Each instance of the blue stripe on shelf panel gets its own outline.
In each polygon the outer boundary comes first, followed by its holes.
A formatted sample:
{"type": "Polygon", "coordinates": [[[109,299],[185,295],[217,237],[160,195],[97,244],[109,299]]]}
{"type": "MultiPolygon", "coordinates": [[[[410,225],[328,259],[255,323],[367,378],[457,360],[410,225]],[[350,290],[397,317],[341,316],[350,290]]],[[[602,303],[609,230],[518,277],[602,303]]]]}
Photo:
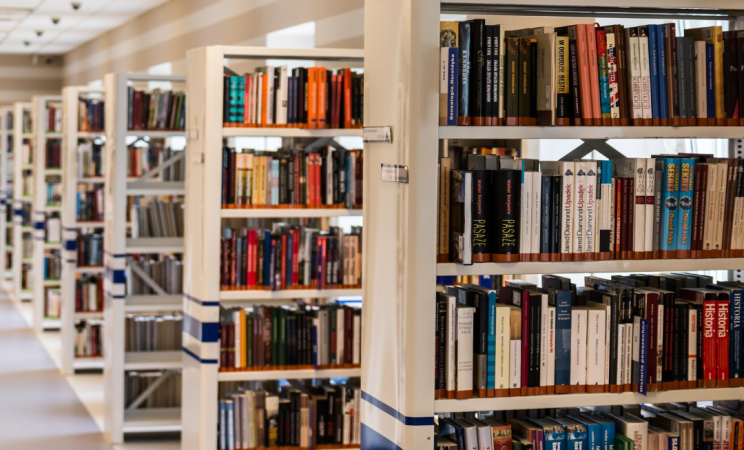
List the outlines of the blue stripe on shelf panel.
{"type": "Polygon", "coordinates": [[[194,353],[186,348],[182,346],[182,350],[197,361],[203,364],[218,364],[218,360],[216,359],[202,359],[194,353]]]}
{"type": "Polygon", "coordinates": [[[39,230],[44,230],[44,222],[35,222],[34,225],[34,229],[39,230]]]}
{"type": "Polygon", "coordinates": [[[5,198],[1,198],[3,199],[0,199],[0,205],[5,205],[7,204],[7,200],[5,198]]]}
{"type": "Polygon", "coordinates": [[[220,302],[218,301],[203,301],[196,298],[188,294],[183,293],[184,297],[193,302],[203,306],[220,306],[220,302]]]}
{"type": "Polygon", "coordinates": [[[183,313],[183,331],[202,342],[207,343],[219,342],[219,323],[213,322],[201,322],[190,315],[183,313]]]}
{"type": "Polygon", "coordinates": [[[75,240],[66,240],[64,243],[64,249],[69,251],[73,251],[77,250],[77,241],[75,240]]]}
{"type": "Polygon", "coordinates": [[[127,256],[126,253],[118,254],[113,253],[109,251],[104,250],[104,253],[110,256],[117,258],[122,258],[127,256]]]}
{"type": "Polygon", "coordinates": [[[21,209],[14,209],[14,215],[19,216],[23,216],[23,210],[21,209]]]}
{"type": "Polygon", "coordinates": [[[372,396],[364,391],[361,391],[361,398],[382,411],[395,418],[405,425],[408,426],[434,426],[434,417],[409,417],[399,412],[390,406],[372,396]]]}
{"type": "Polygon", "coordinates": [[[402,448],[386,438],[376,431],[363,423],[360,424],[361,450],[402,450],[402,448]]]}
{"type": "Polygon", "coordinates": [[[107,297],[112,298],[116,300],[122,300],[126,298],[126,295],[112,295],[110,291],[106,291],[105,294],[107,297]]]}
{"type": "Polygon", "coordinates": [[[70,259],[66,260],[66,262],[72,264],[76,264],[77,262],[77,261],[73,259],[70,259]]]}

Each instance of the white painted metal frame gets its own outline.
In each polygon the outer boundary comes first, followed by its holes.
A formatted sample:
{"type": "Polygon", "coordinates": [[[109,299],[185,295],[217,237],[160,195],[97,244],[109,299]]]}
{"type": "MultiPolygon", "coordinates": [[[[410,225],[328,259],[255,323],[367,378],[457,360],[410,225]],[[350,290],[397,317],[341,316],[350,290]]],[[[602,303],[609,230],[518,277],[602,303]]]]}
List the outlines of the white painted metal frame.
{"type": "Polygon", "coordinates": [[[12,220],[9,224],[6,220],[6,215],[9,208],[12,212],[13,191],[11,183],[12,181],[8,176],[8,169],[10,164],[12,168],[12,154],[9,147],[8,139],[13,137],[13,130],[8,125],[9,115],[13,113],[13,106],[7,106],[0,109],[0,147],[0,275],[3,280],[7,280],[12,279],[12,266],[6,267],[7,257],[7,252],[12,251],[12,247],[7,244],[6,234],[8,229],[12,229],[12,220]]]}
{"type": "Polygon", "coordinates": [[[187,129],[188,142],[187,169],[188,176],[185,238],[184,323],[193,323],[191,328],[184,327],[183,388],[184,395],[182,407],[182,450],[217,450],[218,381],[239,381],[360,376],[360,369],[240,372],[218,373],[219,353],[219,306],[221,301],[257,302],[263,304],[285,304],[288,298],[359,295],[362,291],[290,291],[286,292],[220,291],[220,242],[222,218],[333,217],[359,214],[358,210],[251,209],[243,210],[221,210],[222,148],[224,138],[242,136],[314,137],[360,136],[360,129],[337,130],[333,129],[309,130],[290,128],[223,128],[222,118],[223,92],[223,67],[225,59],[278,59],[362,62],[364,50],[330,49],[282,49],[253,47],[208,46],[187,51],[187,129]]]}
{"type": "MultiPolygon", "coordinates": [[[[508,274],[586,272],[588,265],[579,262],[458,265],[436,263],[437,153],[440,139],[526,139],[682,138],[687,137],[742,138],[742,128],[694,127],[679,128],[641,127],[438,127],[438,104],[439,24],[441,11],[464,14],[464,8],[549,7],[556,11],[569,7],[587,16],[601,9],[589,0],[450,0],[446,2],[427,0],[381,0],[365,2],[365,30],[375,30],[365,34],[365,126],[392,126],[394,142],[365,144],[364,209],[364,299],[362,367],[362,448],[415,450],[433,447],[435,413],[630,403],[652,401],[679,401],[744,399],[743,388],[664,392],[643,397],[621,394],[542,396],[514,399],[434,400],[434,378],[430,367],[434,361],[435,307],[435,276],[443,275],[508,274]],[[380,164],[401,164],[409,169],[409,184],[380,181],[380,164]]],[[[740,0],[657,0],[651,7],[646,0],[624,0],[621,8],[638,8],[617,14],[622,18],[638,12],[648,16],[721,13],[729,17],[744,15],[740,0]],[[681,12],[680,8],[697,8],[681,12]]],[[[742,266],[741,260],[665,261],[665,265],[675,270],[735,269],[742,266]]],[[[605,272],[659,270],[646,261],[592,262],[591,272],[605,272]]]]}
{"type": "Polygon", "coordinates": [[[14,106],[14,153],[13,162],[14,170],[13,189],[14,193],[13,204],[14,211],[13,222],[13,281],[14,300],[18,302],[32,300],[33,296],[32,291],[23,291],[21,283],[21,273],[24,265],[31,266],[31,260],[23,261],[23,234],[28,233],[33,240],[33,226],[23,229],[21,210],[24,203],[31,204],[33,197],[23,197],[23,168],[33,170],[32,166],[24,167],[22,160],[22,150],[24,138],[33,142],[33,127],[30,133],[23,134],[23,111],[30,111],[33,117],[33,104],[29,102],[16,102],[14,106]]]}
{"type": "Polygon", "coordinates": [[[34,316],[34,326],[37,331],[60,329],[60,319],[46,319],[44,315],[44,300],[47,288],[61,286],[61,281],[48,282],[43,279],[44,251],[55,247],[47,244],[62,244],[45,242],[44,231],[47,213],[60,210],[46,205],[46,180],[48,175],[63,175],[59,169],[46,169],[46,144],[50,139],[61,140],[64,133],[46,133],[47,116],[47,107],[49,103],[62,103],[62,96],[54,96],[34,96],[32,100],[33,106],[33,127],[34,131],[33,152],[34,177],[33,210],[32,214],[34,227],[33,264],[34,270],[33,288],[34,316]]]}
{"type": "MultiPolygon", "coordinates": [[[[79,97],[93,94],[98,96],[103,100],[104,89],[84,86],[68,86],[63,88],[62,96],[63,106],[63,145],[62,149],[63,171],[63,205],[62,222],[63,252],[61,288],[63,301],[62,306],[62,370],[67,374],[72,374],[77,370],[103,369],[103,358],[88,357],[82,358],[75,358],[76,320],[103,318],[103,313],[75,313],[75,282],[77,273],[104,273],[102,268],[85,269],[77,267],[77,250],[76,243],[77,231],[83,228],[103,228],[103,222],[98,224],[89,222],[77,222],[77,189],[79,184],[90,182],[78,178],[78,145],[82,139],[92,140],[105,136],[104,132],[80,132],[79,115],[78,111],[79,97]]],[[[96,179],[97,184],[105,181],[101,179],[96,179]]]]}
{"type": "MultiPolygon", "coordinates": [[[[122,444],[125,433],[160,432],[177,431],[181,429],[178,408],[125,411],[124,395],[125,370],[173,369],[180,367],[180,356],[173,352],[125,353],[125,314],[129,312],[160,311],[176,311],[181,309],[180,296],[127,296],[125,290],[126,255],[134,253],[179,253],[183,251],[183,238],[151,238],[135,239],[127,238],[126,209],[128,196],[143,194],[128,190],[127,171],[127,151],[126,138],[130,136],[160,138],[183,136],[184,131],[130,131],[127,126],[128,110],[127,87],[133,82],[164,81],[183,83],[187,79],[183,76],[125,74],[110,73],[104,77],[105,101],[105,129],[106,139],[104,160],[105,174],[105,192],[104,199],[105,215],[104,248],[105,279],[104,324],[104,406],[105,410],[104,433],[113,444],[122,444]],[[138,361],[146,361],[146,365],[137,365],[138,361]]],[[[149,190],[147,195],[182,195],[184,191],[167,182],[155,181],[148,183],[162,188],[149,190]]]]}

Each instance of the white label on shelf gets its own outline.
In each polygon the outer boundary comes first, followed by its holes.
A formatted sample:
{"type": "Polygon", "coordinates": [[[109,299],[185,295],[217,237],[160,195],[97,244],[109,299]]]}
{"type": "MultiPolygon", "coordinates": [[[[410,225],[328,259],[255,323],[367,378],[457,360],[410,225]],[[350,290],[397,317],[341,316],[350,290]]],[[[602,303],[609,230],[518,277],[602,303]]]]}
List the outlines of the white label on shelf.
{"type": "Polygon", "coordinates": [[[392,143],[392,134],[390,126],[377,126],[375,127],[363,127],[363,143],[392,143]]]}
{"type": "Polygon", "coordinates": [[[407,184],[408,182],[408,166],[401,165],[385,164],[381,164],[381,181],[388,182],[395,182],[407,184]]]}

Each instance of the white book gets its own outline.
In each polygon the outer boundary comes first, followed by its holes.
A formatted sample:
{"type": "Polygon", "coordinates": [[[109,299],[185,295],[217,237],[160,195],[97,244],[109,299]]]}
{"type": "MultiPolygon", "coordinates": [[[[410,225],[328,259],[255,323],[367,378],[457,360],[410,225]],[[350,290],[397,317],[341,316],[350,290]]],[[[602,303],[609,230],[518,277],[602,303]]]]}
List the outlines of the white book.
{"type": "Polygon", "coordinates": [[[645,200],[646,194],[646,158],[628,158],[629,167],[635,175],[635,182],[634,186],[635,190],[633,225],[634,230],[633,243],[633,251],[642,253],[645,251],[646,209],[645,200]],[[639,198],[644,200],[642,204],[639,202],[639,198]]]}
{"type": "Polygon", "coordinates": [[[587,320],[587,331],[586,382],[587,386],[603,386],[605,378],[605,341],[606,313],[604,309],[598,308],[592,308],[587,311],[588,315],[587,320]]]}
{"type": "Polygon", "coordinates": [[[640,418],[629,414],[625,414],[621,417],[618,417],[611,414],[607,417],[616,423],[616,434],[619,433],[629,438],[634,441],[634,450],[648,450],[648,423],[640,418]]]}
{"type": "Polygon", "coordinates": [[[624,383],[627,384],[632,384],[632,366],[634,326],[634,323],[626,323],[626,332],[625,339],[626,337],[625,350],[625,358],[624,362],[625,366],[624,383]]]}
{"type": "Polygon", "coordinates": [[[540,328],[541,332],[540,349],[540,386],[542,387],[547,386],[547,370],[548,348],[548,337],[549,333],[548,328],[548,310],[549,306],[548,301],[548,294],[541,294],[541,323],[540,328]]]}
{"type": "Polygon", "coordinates": [[[695,57],[695,65],[696,85],[695,89],[696,97],[696,113],[698,118],[701,119],[707,118],[707,87],[706,82],[707,78],[706,55],[706,41],[694,41],[695,57]]]}
{"type": "Polygon", "coordinates": [[[646,200],[645,205],[645,221],[644,240],[645,238],[644,249],[647,254],[653,251],[653,230],[655,217],[654,213],[655,187],[655,179],[656,175],[655,170],[655,158],[647,158],[645,161],[646,182],[645,183],[646,200]]]}
{"type": "Polygon", "coordinates": [[[722,250],[723,229],[725,210],[727,181],[728,163],[722,162],[718,164],[718,169],[717,182],[718,186],[716,195],[717,199],[716,214],[715,222],[716,224],[714,247],[715,250],[722,250]]]}
{"type": "Polygon", "coordinates": [[[344,318],[345,312],[343,308],[338,308],[336,311],[337,316],[336,321],[337,326],[336,335],[337,347],[336,351],[337,359],[337,364],[342,364],[346,361],[343,361],[344,349],[344,318]]]}
{"type": "Polygon", "coordinates": [[[555,386],[555,363],[556,353],[555,349],[556,329],[556,307],[550,306],[548,309],[548,348],[547,371],[547,386],[555,386]]]}
{"type": "Polygon", "coordinates": [[[492,432],[491,428],[488,424],[476,419],[470,421],[475,424],[477,428],[478,442],[477,450],[492,450],[492,432]]]}
{"type": "Polygon", "coordinates": [[[234,356],[235,368],[239,368],[242,367],[241,354],[241,341],[240,337],[242,333],[240,332],[242,325],[239,311],[233,311],[233,317],[235,330],[239,331],[234,333],[234,356]]]}
{"type": "Polygon", "coordinates": [[[587,301],[587,305],[597,309],[602,309],[605,313],[605,357],[604,380],[604,385],[609,385],[610,365],[611,350],[610,349],[610,335],[609,331],[612,325],[611,320],[611,306],[602,303],[587,301]]]}
{"type": "Polygon", "coordinates": [[[494,360],[495,368],[495,389],[509,389],[510,349],[510,321],[511,309],[508,305],[497,304],[496,309],[495,350],[495,356],[494,360]]]}
{"type": "MultiPolygon", "coordinates": [[[[744,218],[742,215],[742,197],[735,197],[734,202],[734,211],[732,216],[733,220],[733,224],[731,233],[731,242],[732,240],[731,249],[734,250],[738,250],[742,248],[743,227],[741,222],[744,218]]],[[[737,170],[737,177],[738,175],[738,168],[737,170]]]]}
{"type": "Polygon", "coordinates": [[[642,105],[642,117],[645,119],[652,119],[651,80],[649,58],[650,53],[649,51],[648,36],[644,34],[645,29],[641,29],[643,33],[638,37],[639,45],[639,51],[641,70],[642,105]]]}
{"type": "Polygon", "coordinates": [[[703,250],[714,250],[715,234],[714,226],[716,214],[717,200],[716,195],[718,170],[716,164],[708,164],[708,182],[706,196],[707,203],[705,206],[705,224],[703,232],[703,250]]]}
{"type": "Polygon", "coordinates": [[[562,211],[561,216],[561,257],[567,257],[571,261],[573,250],[574,221],[575,197],[575,169],[574,162],[560,162],[561,170],[561,174],[563,178],[561,198],[562,211]]]}
{"type": "Polygon", "coordinates": [[[456,373],[457,361],[456,357],[457,331],[457,317],[456,300],[455,296],[447,295],[447,316],[446,339],[445,368],[446,391],[453,393],[456,391],[456,373]]]}
{"type": "Polygon", "coordinates": [[[697,310],[693,308],[689,308],[688,339],[688,381],[696,381],[697,363],[697,310]]]}
{"type": "Polygon", "coordinates": [[[533,255],[538,255],[540,252],[540,233],[541,225],[540,218],[541,202],[542,180],[542,174],[538,171],[534,172],[529,172],[532,176],[532,228],[530,242],[530,249],[529,253],[533,255]]]}
{"type": "Polygon", "coordinates": [[[597,174],[597,161],[585,161],[586,167],[586,192],[584,201],[585,217],[585,229],[584,252],[590,254],[597,252],[598,236],[599,204],[597,201],[597,190],[599,186],[597,174]]]}
{"type": "Polygon", "coordinates": [[[626,332],[627,330],[625,324],[618,324],[618,340],[617,344],[618,348],[617,359],[618,357],[617,372],[617,384],[621,386],[625,384],[625,360],[626,332]]]}
{"type": "Polygon", "coordinates": [[[277,124],[287,124],[288,96],[288,69],[286,65],[283,65],[278,68],[280,72],[279,77],[280,86],[277,94],[277,124]]]}
{"type": "Polygon", "coordinates": [[[462,395],[469,399],[473,390],[473,336],[474,331],[473,324],[475,307],[457,306],[457,361],[456,388],[458,396],[462,395]]]}
{"type": "MultiPolygon", "coordinates": [[[[663,355],[664,329],[664,320],[657,320],[657,355],[663,355]]],[[[657,370],[657,374],[656,379],[658,383],[663,381],[662,373],[663,373],[663,363],[656,363],[657,370]]],[[[657,318],[664,318],[664,305],[660,303],[658,306],[658,313],[657,318]]]]}
{"type": "Polygon", "coordinates": [[[586,357],[587,347],[587,328],[588,312],[586,307],[578,306],[572,307],[571,340],[571,354],[570,377],[570,382],[572,386],[586,386],[586,373],[587,361],[586,357]]]}
{"type": "Polygon", "coordinates": [[[275,66],[264,66],[264,72],[266,79],[267,84],[266,95],[266,124],[274,124],[275,122],[274,100],[275,98],[274,82],[275,66]]]}
{"type": "Polygon", "coordinates": [[[533,186],[531,173],[526,171],[523,168],[522,175],[521,207],[520,214],[520,246],[519,250],[520,256],[528,255],[530,253],[531,245],[531,236],[532,208],[533,205],[531,201],[533,186]]]}
{"type": "Polygon", "coordinates": [[[586,184],[587,180],[586,169],[586,162],[582,160],[578,160],[574,162],[575,172],[574,178],[575,186],[575,192],[573,213],[574,215],[573,253],[582,255],[585,251],[585,242],[586,212],[585,208],[587,199],[586,184]]]}
{"type": "Polygon", "coordinates": [[[722,440],[721,439],[722,450],[732,450],[732,441],[731,443],[732,437],[731,433],[732,431],[732,420],[731,416],[721,413],[722,440]]]}
{"type": "Polygon", "coordinates": [[[632,99],[631,104],[630,119],[643,119],[643,113],[641,77],[640,48],[639,39],[634,29],[626,28],[626,44],[627,66],[629,74],[628,78],[628,91],[632,99]]]}
{"type": "Polygon", "coordinates": [[[512,339],[510,343],[510,376],[509,383],[510,389],[521,388],[521,339],[512,339]]]}
{"type": "Polygon", "coordinates": [[[242,435],[243,447],[245,449],[253,448],[257,446],[256,419],[254,416],[255,408],[255,392],[251,391],[247,391],[243,396],[241,410],[241,416],[243,420],[243,431],[242,435]]]}
{"type": "Polygon", "coordinates": [[[617,80],[617,52],[614,33],[606,33],[608,64],[608,75],[610,92],[610,96],[611,118],[619,118],[619,88],[617,80]]]}

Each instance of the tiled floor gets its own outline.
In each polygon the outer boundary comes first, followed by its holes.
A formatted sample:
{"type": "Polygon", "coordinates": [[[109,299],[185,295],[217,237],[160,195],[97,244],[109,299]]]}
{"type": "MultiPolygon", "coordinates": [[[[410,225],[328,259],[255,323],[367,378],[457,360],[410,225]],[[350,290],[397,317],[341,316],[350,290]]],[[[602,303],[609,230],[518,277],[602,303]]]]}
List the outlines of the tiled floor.
{"type": "Polygon", "coordinates": [[[154,442],[140,442],[114,446],[109,445],[101,433],[103,425],[103,376],[99,374],[64,376],[59,369],[61,340],[59,332],[36,333],[30,328],[31,318],[31,303],[24,303],[16,306],[9,299],[0,297],[0,447],[4,450],[140,450],[176,450],[181,447],[178,441],[154,442]]]}

